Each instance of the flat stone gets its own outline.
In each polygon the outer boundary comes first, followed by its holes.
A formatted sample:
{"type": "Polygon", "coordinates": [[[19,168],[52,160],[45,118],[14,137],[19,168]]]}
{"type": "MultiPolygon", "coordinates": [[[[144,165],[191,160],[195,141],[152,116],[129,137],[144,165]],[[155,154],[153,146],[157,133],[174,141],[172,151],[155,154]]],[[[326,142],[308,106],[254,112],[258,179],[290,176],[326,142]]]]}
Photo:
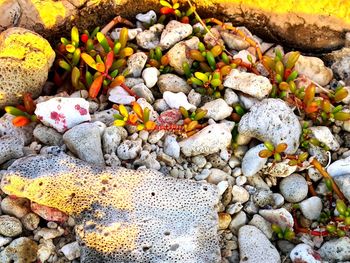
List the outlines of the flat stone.
{"type": "Polygon", "coordinates": [[[332,262],[336,262],[349,261],[350,259],[350,238],[348,237],[340,237],[340,238],[329,240],[331,241],[326,241],[318,251],[322,258],[322,260],[327,260],[332,262]]]}
{"type": "Polygon", "coordinates": [[[243,175],[248,177],[254,175],[258,172],[263,168],[267,161],[267,158],[261,158],[258,153],[262,150],[266,149],[266,148],[263,143],[249,149],[244,156],[242,160],[242,171],[243,175]]]}
{"type": "Polygon", "coordinates": [[[159,78],[157,84],[161,93],[168,91],[176,93],[181,92],[188,94],[190,91],[192,89],[184,79],[174,74],[170,73],[166,74],[162,74],[159,78]]]}
{"type": "Polygon", "coordinates": [[[160,44],[160,45],[163,49],[167,49],[171,47],[178,42],[182,40],[191,34],[192,34],[192,25],[188,24],[181,23],[175,20],[171,20],[166,26],[161,35],[160,44]]]}
{"type": "Polygon", "coordinates": [[[225,119],[230,116],[233,110],[232,107],[228,106],[228,104],[223,99],[219,98],[220,99],[213,100],[204,104],[204,105],[200,108],[207,111],[206,118],[211,118],[217,121],[225,119]]]}

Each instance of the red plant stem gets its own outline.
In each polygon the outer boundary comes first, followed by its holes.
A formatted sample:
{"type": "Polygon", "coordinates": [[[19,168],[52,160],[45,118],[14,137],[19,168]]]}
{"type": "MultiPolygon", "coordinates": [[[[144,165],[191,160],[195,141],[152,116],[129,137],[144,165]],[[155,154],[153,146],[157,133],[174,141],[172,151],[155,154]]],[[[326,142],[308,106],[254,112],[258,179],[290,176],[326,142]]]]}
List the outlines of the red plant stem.
{"type": "Polygon", "coordinates": [[[308,174],[306,174],[306,180],[308,184],[308,188],[311,195],[313,196],[317,196],[317,194],[314,188],[311,180],[308,174]]]}
{"type": "Polygon", "coordinates": [[[319,231],[315,230],[312,230],[299,226],[298,220],[297,219],[296,212],[294,209],[293,213],[294,225],[294,229],[296,233],[304,233],[309,234],[313,236],[328,236],[331,234],[326,230],[319,231]]]}
{"type": "Polygon", "coordinates": [[[116,25],[119,23],[123,23],[131,27],[135,26],[129,20],[125,19],[120,16],[117,16],[114,18],[105,26],[103,28],[101,31],[105,36],[108,32],[110,30],[116,25]]]}
{"type": "Polygon", "coordinates": [[[132,96],[135,97],[136,100],[139,98],[135,92],[130,89],[127,85],[124,84],[126,83],[121,83],[120,86],[132,96]]]}

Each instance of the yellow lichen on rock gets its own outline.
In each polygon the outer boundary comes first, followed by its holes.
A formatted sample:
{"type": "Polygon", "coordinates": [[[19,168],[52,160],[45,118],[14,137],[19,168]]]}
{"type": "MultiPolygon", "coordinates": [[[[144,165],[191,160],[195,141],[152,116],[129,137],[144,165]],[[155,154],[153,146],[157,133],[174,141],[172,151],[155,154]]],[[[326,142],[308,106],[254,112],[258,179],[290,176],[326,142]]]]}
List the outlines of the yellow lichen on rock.
{"type": "Polygon", "coordinates": [[[49,43],[39,35],[31,31],[21,28],[10,28],[0,34],[0,109],[7,105],[16,104],[20,102],[24,93],[29,91],[35,97],[40,95],[43,86],[47,78],[49,70],[55,58],[55,54],[49,43]]]}
{"type": "Polygon", "coordinates": [[[45,0],[46,1],[38,0],[31,0],[31,2],[34,6],[39,14],[43,24],[44,24],[46,28],[50,28],[56,25],[56,24],[59,19],[63,20],[66,16],[67,15],[67,11],[66,6],[65,6],[63,1],[59,1],[45,0]]]}

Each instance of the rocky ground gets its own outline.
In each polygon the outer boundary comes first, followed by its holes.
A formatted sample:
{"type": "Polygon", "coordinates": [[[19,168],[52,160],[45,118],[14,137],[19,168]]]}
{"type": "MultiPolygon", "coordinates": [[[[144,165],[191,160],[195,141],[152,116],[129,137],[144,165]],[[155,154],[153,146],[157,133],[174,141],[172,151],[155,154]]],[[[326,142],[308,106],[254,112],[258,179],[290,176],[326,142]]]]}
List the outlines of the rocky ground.
{"type": "MultiPolygon", "coordinates": [[[[166,23],[144,27],[156,20],[156,13],[151,12],[136,16],[138,28],[128,30],[130,41],[136,51],[127,59],[125,84],[132,92],[119,85],[110,88],[108,92],[93,99],[87,90],[68,91],[64,85],[52,93],[53,82],[47,81],[42,96],[37,97],[35,114],[39,120],[18,128],[13,123],[14,116],[5,112],[0,119],[0,167],[5,172],[15,160],[24,156],[46,154],[67,154],[97,166],[122,167],[137,170],[148,168],[159,171],[168,177],[204,182],[216,185],[219,194],[218,211],[218,233],[222,262],[309,262],[345,262],[350,260],[349,216],[350,211],[346,206],[350,197],[350,119],[335,119],[336,111],[327,117],[325,122],[317,122],[303,111],[314,101],[305,100],[305,89],[301,104],[294,104],[282,92],[274,95],[274,81],[255,48],[245,38],[214,25],[208,34],[199,23],[193,25],[172,20],[166,23]],[[229,52],[230,60],[237,62],[228,73],[221,76],[220,90],[211,94],[204,93],[186,74],[183,62],[193,65],[194,60],[189,54],[190,50],[197,50],[201,40],[208,47],[216,46],[218,41],[229,52]],[[150,121],[168,125],[168,129],[138,131],[134,125],[116,126],[114,113],[123,114],[119,107],[111,107],[112,103],[125,105],[131,111],[131,105],[135,100],[141,107],[150,109],[150,121]],[[198,109],[206,111],[206,115],[199,123],[203,124],[193,135],[171,129],[169,125],[183,125],[184,121],[179,110],[181,106],[191,113],[198,109]],[[158,46],[168,55],[169,73],[158,64],[151,65],[149,52],[158,46]],[[333,182],[325,179],[312,161],[315,158],[324,166],[345,197],[344,207],[338,202],[341,198],[333,185],[333,193],[327,187],[333,182]],[[259,156],[262,150],[273,152],[268,156],[259,156]],[[279,154],[276,149],[282,143],[287,144],[279,154]],[[300,159],[303,153],[309,153],[304,159],[300,159]],[[274,150],[268,149],[272,143],[274,150]]],[[[67,217],[62,212],[31,202],[30,197],[25,198],[1,193],[0,240],[0,262],[79,262],[80,248],[75,238],[74,216],[67,217]]],[[[326,101],[324,94],[333,94],[330,100],[334,101],[335,88],[343,86],[347,93],[336,103],[342,106],[341,112],[349,112],[350,95],[348,62],[350,52],[345,48],[341,56],[338,51],[326,56],[324,61],[315,57],[300,55],[292,68],[298,75],[294,78],[297,90],[314,84],[316,97],[326,101]]],[[[255,42],[264,55],[274,58],[280,56],[285,65],[292,53],[275,44],[267,43],[253,35],[242,26],[241,31],[255,42]]],[[[120,39],[121,29],[115,28],[110,34],[113,39],[120,39]]]]}

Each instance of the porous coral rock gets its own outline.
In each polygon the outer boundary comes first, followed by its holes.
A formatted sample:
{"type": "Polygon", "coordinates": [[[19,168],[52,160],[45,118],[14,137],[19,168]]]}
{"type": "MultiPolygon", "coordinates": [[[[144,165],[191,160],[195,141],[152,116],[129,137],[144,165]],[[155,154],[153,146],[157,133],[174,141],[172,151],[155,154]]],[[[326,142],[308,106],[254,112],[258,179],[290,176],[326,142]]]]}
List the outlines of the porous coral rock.
{"type": "Polygon", "coordinates": [[[0,34],[0,109],[7,105],[17,104],[17,103],[21,102],[23,94],[29,92],[35,97],[39,96],[42,90],[42,88],[48,76],[48,72],[55,58],[55,54],[47,40],[46,40],[36,33],[23,28],[14,27],[5,31],[0,34]]]}
{"type": "Polygon", "coordinates": [[[123,168],[112,169],[108,168],[104,169],[65,155],[38,155],[20,159],[12,164],[7,171],[2,172],[1,188],[5,193],[27,198],[40,204],[56,208],[75,217],[77,238],[82,245],[81,262],[103,262],[107,263],[118,262],[194,262],[198,263],[213,262],[219,262],[220,258],[219,246],[217,238],[217,213],[214,207],[219,200],[215,186],[184,180],[180,180],[169,177],[165,177],[160,173],[145,169],[134,171],[123,168]]]}

